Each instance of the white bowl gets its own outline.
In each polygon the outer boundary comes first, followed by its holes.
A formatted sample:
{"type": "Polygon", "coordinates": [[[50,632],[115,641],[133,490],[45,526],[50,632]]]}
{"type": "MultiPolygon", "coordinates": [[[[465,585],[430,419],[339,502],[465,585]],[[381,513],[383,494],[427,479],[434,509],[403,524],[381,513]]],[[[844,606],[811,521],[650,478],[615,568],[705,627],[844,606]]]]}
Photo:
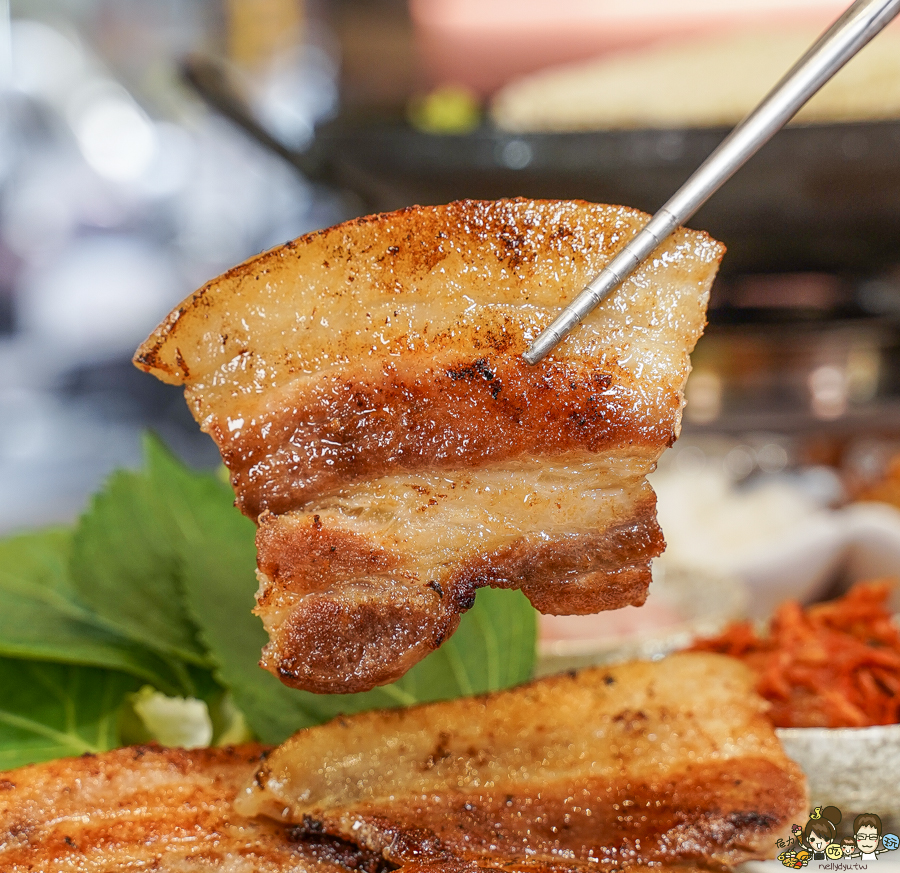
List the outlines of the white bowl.
{"type": "MultiPolygon", "coordinates": [[[[840,830],[848,832],[854,817],[862,813],[876,813],[881,817],[885,833],[900,833],[900,724],[860,728],[777,728],[776,732],[788,756],[798,763],[806,775],[809,785],[811,808],[830,805],[838,807],[844,816],[840,830]]],[[[900,852],[884,855],[884,860],[900,861],[900,852]]]]}

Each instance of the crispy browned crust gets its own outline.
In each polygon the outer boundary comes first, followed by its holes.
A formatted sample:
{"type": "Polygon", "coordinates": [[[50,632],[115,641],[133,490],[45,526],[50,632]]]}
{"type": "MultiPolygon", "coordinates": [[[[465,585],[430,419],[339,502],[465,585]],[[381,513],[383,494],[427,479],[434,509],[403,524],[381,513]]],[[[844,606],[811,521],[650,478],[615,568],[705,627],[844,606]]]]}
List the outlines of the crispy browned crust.
{"type": "Polygon", "coordinates": [[[277,873],[343,873],[343,868],[287,828],[271,820],[252,820],[233,811],[232,798],[260,764],[265,750],[259,746],[189,751],[143,746],[35,765],[0,774],[0,868],[6,873],[119,873],[123,871],[171,871],[175,873],[217,869],[277,873]]]}
{"type": "Polygon", "coordinates": [[[607,359],[602,369],[579,362],[553,361],[542,367],[527,365],[521,357],[525,342],[504,339],[500,348],[440,355],[412,354],[384,362],[378,369],[353,366],[297,381],[245,404],[245,426],[232,432],[215,416],[206,423],[231,473],[239,507],[254,519],[264,510],[281,513],[336,492],[346,483],[403,471],[464,469],[524,456],[552,456],[579,450],[598,452],[621,445],[652,446],[660,453],[674,442],[681,406],[680,385],[663,388],[651,399],[631,375],[607,359]]]}
{"type": "MultiPolygon", "coordinates": [[[[548,862],[572,856],[584,863],[596,859],[605,865],[701,865],[709,861],[728,864],[757,855],[775,830],[781,832],[797,814],[802,792],[785,779],[784,769],[766,760],[749,759],[690,767],[673,777],[653,779],[585,780],[569,795],[552,782],[538,788],[529,796],[499,796],[489,791],[477,796],[443,788],[438,795],[386,804],[359,805],[352,810],[353,821],[362,821],[363,844],[399,864],[424,857],[439,859],[485,855],[518,858],[534,854],[548,862]]],[[[324,820],[325,829],[344,829],[344,821],[324,820]]]]}
{"type": "Polygon", "coordinates": [[[258,562],[263,583],[255,612],[261,617],[271,637],[259,663],[288,685],[321,693],[354,692],[395,680],[435,648],[456,629],[462,613],[472,606],[478,587],[520,588],[541,612],[571,614],[643,605],[651,578],[650,562],[665,546],[655,515],[655,501],[651,499],[637,506],[634,518],[597,532],[552,537],[525,536],[511,544],[487,553],[476,552],[448,569],[435,568],[428,578],[420,578],[413,569],[413,556],[384,548],[371,538],[331,527],[314,514],[262,515],[257,538],[258,562]]]}
{"type": "MultiPolygon", "coordinates": [[[[6,873],[113,873],[148,871],[159,873],[252,873],[387,873],[394,867],[374,852],[307,827],[305,831],[264,818],[246,818],[233,810],[231,799],[264,758],[262,746],[186,751],[144,746],[30,766],[0,774],[0,868],[6,873]]],[[[473,861],[454,856],[416,860],[411,852],[410,860],[401,862],[404,873],[583,873],[586,867],[577,863],[517,862],[502,856],[473,861]]]]}
{"type": "Polygon", "coordinates": [[[634,505],[632,517],[618,519],[616,524],[589,534],[571,534],[553,537],[525,537],[511,545],[466,561],[451,574],[447,583],[451,590],[460,592],[456,601],[469,606],[478,587],[520,588],[539,611],[549,614],[587,614],[644,603],[651,579],[650,560],[664,552],[665,542],[655,514],[655,494],[649,499],[634,505]]]}
{"type": "Polygon", "coordinates": [[[363,714],[300,732],[269,757],[238,801],[245,810],[261,811],[352,840],[400,864],[465,860],[483,863],[499,856],[514,861],[628,866],[730,864],[767,855],[807,806],[806,786],[800,769],[784,755],[746,669],[730,658],[676,655],[657,663],[633,663],[541,680],[508,692],[397,711],[363,714]]]}

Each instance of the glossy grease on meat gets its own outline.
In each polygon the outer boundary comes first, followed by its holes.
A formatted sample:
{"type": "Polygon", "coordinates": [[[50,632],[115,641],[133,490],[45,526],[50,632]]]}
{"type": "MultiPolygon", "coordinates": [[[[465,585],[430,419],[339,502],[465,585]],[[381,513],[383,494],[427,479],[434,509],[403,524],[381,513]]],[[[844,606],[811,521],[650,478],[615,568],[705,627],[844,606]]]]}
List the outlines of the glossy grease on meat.
{"type": "MultiPolygon", "coordinates": [[[[232,798],[260,764],[263,751],[258,745],[230,749],[166,750],[155,747],[133,747],[102,754],[59,760],[0,773],[0,868],[6,873],[115,873],[126,870],[162,873],[197,873],[214,870],[224,873],[345,873],[338,844],[303,838],[287,826],[265,819],[254,820],[234,812],[232,798]]],[[[362,872],[375,873],[382,867],[355,849],[346,850],[362,872]]]]}
{"type": "Polygon", "coordinates": [[[642,225],[648,217],[630,209],[571,202],[511,200],[418,207],[341,224],[256,257],[201,289],[177,308],[138,351],[135,363],[166,381],[182,385],[194,416],[219,444],[242,511],[259,522],[259,612],[271,637],[261,663],[291,686],[322,692],[363,690],[394,680],[450,635],[482,585],[521,588],[543,612],[582,613],[644,602],[651,559],[664,548],[646,475],[677,436],[691,351],[704,326],[706,300],[723,248],[704,234],[680,229],[546,360],[533,368],[520,358],[528,343],[642,225]]]}
{"type": "Polygon", "coordinates": [[[746,667],[724,656],[683,654],[656,663],[638,662],[550,678],[506,692],[406,709],[356,715],[298,733],[267,758],[236,804],[247,814],[263,813],[353,841],[398,863],[437,863],[452,859],[488,864],[493,857],[522,861],[622,866],[730,864],[766,855],[807,806],[805,783],[799,768],[784,756],[746,667]]]}

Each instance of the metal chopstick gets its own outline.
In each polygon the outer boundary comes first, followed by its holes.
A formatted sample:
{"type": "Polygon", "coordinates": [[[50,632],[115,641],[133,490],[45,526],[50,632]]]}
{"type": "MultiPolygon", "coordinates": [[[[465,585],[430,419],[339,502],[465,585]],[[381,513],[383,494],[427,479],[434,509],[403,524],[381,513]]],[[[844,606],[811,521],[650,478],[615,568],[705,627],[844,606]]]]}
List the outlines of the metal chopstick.
{"type": "Polygon", "coordinates": [[[851,58],[887,25],[900,11],[900,0],[856,0],[811,47],[746,118],[738,125],[666,204],[655,214],[644,228],[637,234],[532,343],[523,355],[528,364],[537,364],[561,341],[679,226],[685,222],[753,155],[851,58]]]}

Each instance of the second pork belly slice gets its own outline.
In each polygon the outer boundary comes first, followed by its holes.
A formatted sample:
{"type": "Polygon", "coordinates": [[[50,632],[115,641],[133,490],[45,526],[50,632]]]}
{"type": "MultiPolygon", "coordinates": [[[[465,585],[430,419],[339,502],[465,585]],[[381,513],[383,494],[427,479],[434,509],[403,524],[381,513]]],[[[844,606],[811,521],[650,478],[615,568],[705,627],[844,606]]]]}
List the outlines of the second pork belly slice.
{"type": "Polygon", "coordinates": [[[356,843],[400,865],[456,859],[490,865],[493,860],[573,863],[603,869],[663,865],[729,865],[775,853],[776,840],[789,833],[790,823],[807,809],[806,785],[799,767],[786,757],[765,714],[766,703],[753,692],[753,675],[741,663],[723,656],[679,654],[657,662],[636,662],[548,678],[509,691],[398,710],[363,713],[299,732],[268,757],[236,804],[245,815],[264,814],[296,824],[311,833],[327,833],[356,843]]]}
{"type": "Polygon", "coordinates": [[[341,676],[341,683],[375,675],[400,675],[456,629],[460,614],[471,606],[478,586],[521,588],[537,608],[546,613],[590,613],[644,602],[649,581],[649,559],[662,550],[663,542],[655,517],[655,496],[644,478],[655,460],[654,452],[621,450],[590,456],[512,461],[469,470],[392,476],[350,486],[339,495],[317,501],[304,512],[261,516],[257,544],[261,585],[257,609],[272,639],[263,651],[263,665],[302,686],[328,691],[335,687],[328,677],[341,676]]]}
{"type": "Polygon", "coordinates": [[[452,633],[477,586],[522,587],[540,610],[562,614],[643,603],[650,577],[649,562],[663,548],[650,490],[641,480],[678,434],[690,352],[704,327],[706,302],[723,248],[705,234],[680,229],[543,363],[530,367],[520,356],[532,339],[647,221],[647,215],[626,208],[574,202],[511,200],[413,208],[353,221],[300,239],[239,265],[186,300],[138,351],[136,363],[166,381],[184,385],[194,416],[219,444],[242,511],[259,522],[260,612],[271,636],[263,663],[289,685],[316,691],[359,691],[394,680],[452,633]]]}

